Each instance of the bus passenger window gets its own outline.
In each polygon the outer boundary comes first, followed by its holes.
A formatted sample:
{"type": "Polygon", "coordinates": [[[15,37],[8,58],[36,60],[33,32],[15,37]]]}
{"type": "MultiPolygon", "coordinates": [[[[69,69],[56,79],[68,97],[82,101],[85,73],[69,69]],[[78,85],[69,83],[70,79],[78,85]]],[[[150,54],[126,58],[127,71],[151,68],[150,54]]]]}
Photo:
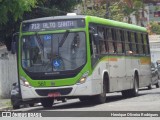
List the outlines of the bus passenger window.
{"type": "Polygon", "coordinates": [[[114,48],[113,42],[109,42],[109,52],[110,54],[115,53],[114,48]]]}
{"type": "Polygon", "coordinates": [[[131,45],[130,40],[130,33],[128,31],[124,31],[124,35],[125,45],[125,52],[128,54],[132,53],[131,45]]]}
{"type": "Polygon", "coordinates": [[[124,31],[120,30],[120,34],[122,45],[122,53],[125,53],[125,42],[124,35],[124,31]]]}
{"type": "Polygon", "coordinates": [[[137,33],[137,37],[138,45],[139,54],[143,54],[143,42],[142,38],[141,33],[137,33]]]}
{"type": "Polygon", "coordinates": [[[122,44],[123,43],[119,42],[117,44],[117,51],[118,53],[122,53],[122,44]]]}
{"type": "Polygon", "coordinates": [[[100,54],[105,54],[106,53],[104,41],[102,39],[99,44],[101,45],[99,45],[100,49],[100,54]]]}
{"type": "Polygon", "coordinates": [[[113,42],[114,38],[113,40],[114,36],[114,32],[113,34],[114,31],[113,30],[109,28],[107,31],[107,37],[108,41],[109,53],[111,54],[116,53],[116,44],[114,40],[113,42]]]}
{"type": "Polygon", "coordinates": [[[92,42],[92,36],[90,32],[89,34],[89,39],[90,45],[90,49],[91,57],[93,55],[93,51],[92,42]]]}
{"type": "Polygon", "coordinates": [[[131,40],[132,50],[135,55],[137,52],[136,44],[135,40],[135,36],[134,32],[131,32],[131,40]]]}
{"type": "Polygon", "coordinates": [[[106,53],[105,46],[105,40],[104,42],[105,34],[105,29],[104,28],[100,26],[101,27],[98,27],[97,31],[100,38],[101,38],[99,42],[99,48],[100,54],[105,54],[106,53]]]}
{"type": "Polygon", "coordinates": [[[147,34],[143,34],[143,39],[145,47],[145,54],[148,55],[150,54],[149,45],[148,37],[147,34]]]}

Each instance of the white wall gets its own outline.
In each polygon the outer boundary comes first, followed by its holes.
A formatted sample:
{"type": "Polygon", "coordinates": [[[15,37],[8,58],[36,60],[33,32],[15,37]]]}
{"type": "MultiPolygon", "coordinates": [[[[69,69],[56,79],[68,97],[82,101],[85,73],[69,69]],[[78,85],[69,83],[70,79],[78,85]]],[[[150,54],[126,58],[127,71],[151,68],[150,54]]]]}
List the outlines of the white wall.
{"type": "Polygon", "coordinates": [[[17,66],[16,55],[13,55],[7,52],[6,48],[2,49],[4,50],[0,49],[0,98],[10,98],[10,94],[11,88],[13,83],[18,81],[17,68],[17,66]],[[3,54],[3,58],[2,56],[3,54]]]}
{"type": "Polygon", "coordinates": [[[160,51],[157,51],[151,50],[151,61],[155,63],[156,63],[157,60],[160,60],[160,51]]]}
{"type": "Polygon", "coordinates": [[[160,60],[160,35],[149,35],[150,48],[151,54],[151,61],[155,63],[157,60],[160,60]]]}

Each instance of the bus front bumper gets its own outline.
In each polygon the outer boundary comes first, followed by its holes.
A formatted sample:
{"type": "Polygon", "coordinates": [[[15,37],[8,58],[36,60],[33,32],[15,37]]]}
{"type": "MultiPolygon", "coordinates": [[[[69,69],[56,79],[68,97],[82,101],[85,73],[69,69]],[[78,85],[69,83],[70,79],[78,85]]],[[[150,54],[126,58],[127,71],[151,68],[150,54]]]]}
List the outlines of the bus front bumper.
{"type": "Polygon", "coordinates": [[[50,94],[57,94],[59,98],[60,97],[72,97],[85,96],[89,96],[93,95],[100,94],[101,90],[101,84],[99,80],[94,80],[89,77],[88,77],[85,83],[82,84],[78,83],[74,85],[70,86],[55,87],[51,87],[39,88],[30,87],[22,86],[21,84],[22,97],[23,99],[34,98],[41,98],[50,97],[50,94]]]}

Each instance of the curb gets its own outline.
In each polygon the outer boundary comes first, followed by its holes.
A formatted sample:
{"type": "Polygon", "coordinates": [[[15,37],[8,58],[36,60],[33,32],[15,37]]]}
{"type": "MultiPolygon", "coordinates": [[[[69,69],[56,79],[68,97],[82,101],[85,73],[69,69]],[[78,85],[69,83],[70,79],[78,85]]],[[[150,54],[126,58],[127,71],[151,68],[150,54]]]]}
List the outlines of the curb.
{"type": "Polygon", "coordinates": [[[11,106],[7,106],[9,107],[4,107],[0,108],[0,111],[8,111],[13,110],[13,107],[11,106]]]}
{"type": "Polygon", "coordinates": [[[5,44],[4,46],[0,46],[0,50],[5,49],[6,49],[6,48],[5,44]]]}

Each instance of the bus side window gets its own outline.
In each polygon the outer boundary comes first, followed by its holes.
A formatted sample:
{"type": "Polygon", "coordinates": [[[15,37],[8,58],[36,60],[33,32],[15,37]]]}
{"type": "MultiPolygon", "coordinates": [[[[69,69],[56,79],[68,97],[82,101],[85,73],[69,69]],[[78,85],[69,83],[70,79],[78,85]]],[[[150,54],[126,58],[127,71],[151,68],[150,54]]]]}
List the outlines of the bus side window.
{"type": "Polygon", "coordinates": [[[92,41],[92,37],[91,33],[89,33],[89,37],[90,45],[90,49],[91,57],[93,54],[93,50],[92,41]]]}
{"type": "Polygon", "coordinates": [[[108,44],[109,38],[109,31],[108,33],[109,29],[110,28],[106,28],[105,31],[104,37],[105,41],[104,40],[106,53],[109,53],[109,48],[108,44]]]}
{"type": "Polygon", "coordinates": [[[135,41],[136,53],[140,54],[139,53],[139,46],[138,48],[140,41],[139,43],[138,37],[138,33],[135,32],[134,34],[135,38],[135,41]]]}
{"type": "Polygon", "coordinates": [[[127,53],[131,52],[131,46],[129,42],[129,32],[125,31],[124,30],[124,34],[125,46],[125,52],[127,53]]]}
{"type": "Polygon", "coordinates": [[[137,52],[136,44],[135,39],[135,33],[133,32],[131,32],[131,38],[132,50],[135,55],[137,52]]]}
{"type": "Polygon", "coordinates": [[[113,38],[112,31],[113,33],[112,29],[109,28],[107,32],[108,37],[108,41],[109,51],[110,54],[114,53],[114,48],[113,40],[112,36],[113,38]]]}
{"type": "Polygon", "coordinates": [[[122,52],[122,42],[120,30],[116,30],[116,42],[117,52],[121,54],[122,52]]]}
{"type": "Polygon", "coordinates": [[[105,48],[104,39],[105,29],[102,27],[98,27],[98,34],[100,37],[101,38],[99,42],[99,50],[100,54],[105,54],[106,53],[105,48]]]}
{"type": "Polygon", "coordinates": [[[109,36],[110,34],[109,39],[109,44],[108,42],[109,49],[109,53],[112,54],[118,53],[117,52],[117,47],[115,35],[115,30],[113,29],[109,29],[108,34],[109,36]]]}
{"type": "Polygon", "coordinates": [[[149,47],[148,35],[147,34],[143,34],[143,38],[145,50],[145,54],[148,55],[150,54],[149,47]]]}
{"type": "Polygon", "coordinates": [[[137,33],[137,37],[138,45],[139,54],[144,54],[143,44],[143,40],[141,34],[142,33],[137,33]]]}
{"type": "Polygon", "coordinates": [[[122,45],[122,53],[125,53],[125,40],[124,31],[122,30],[120,30],[120,34],[122,45]]]}
{"type": "Polygon", "coordinates": [[[144,38],[142,33],[141,32],[141,37],[143,45],[143,54],[146,54],[145,43],[144,39],[142,38],[144,38]]]}
{"type": "Polygon", "coordinates": [[[95,55],[99,53],[99,48],[98,48],[98,45],[94,43],[94,40],[95,39],[94,37],[93,34],[95,34],[98,31],[95,29],[95,26],[92,26],[91,24],[90,28],[94,28],[89,30],[90,51],[91,51],[91,57],[92,55],[95,55]],[[94,30],[93,30],[94,29],[94,30]]]}

